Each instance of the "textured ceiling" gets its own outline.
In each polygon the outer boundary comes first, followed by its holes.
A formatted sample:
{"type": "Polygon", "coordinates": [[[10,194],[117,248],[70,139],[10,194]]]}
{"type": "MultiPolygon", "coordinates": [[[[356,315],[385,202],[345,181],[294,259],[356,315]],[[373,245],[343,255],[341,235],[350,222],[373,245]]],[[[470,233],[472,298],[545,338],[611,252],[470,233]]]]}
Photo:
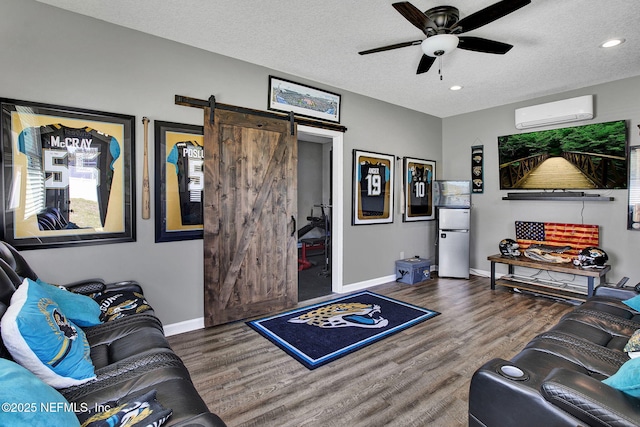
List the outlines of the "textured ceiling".
{"type": "MultiPolygon", "coordinates": [[[[640,75],[640,8],[637,0],[537,0],[512,14],[465,34],[513,44],[514,48],[505,55],[494,55],[457,49],[442,59],[443,80],[439,79],[437,61],[429,72],[416,76],[416,69],[422,53],[418,45],[364,56],[356,54],[361,50],[424,38],[423,34],[400,15],[392,6],[393,0],[134,0],[37,0],[45,3],[99,19],[304,78],[392,103],[439,117],[446,117],[634,76],[640,75]],[[612,37],[625,37],[626,43],[611,49],[600,48],[599,44],[612,37]],[[454,92],[448,88],[456,83],[465,89],[454,92]]],[[[460,19],[492,4],[498,0],[412,0],[421,11],[445,4],[460,8],[460,19]]]]}

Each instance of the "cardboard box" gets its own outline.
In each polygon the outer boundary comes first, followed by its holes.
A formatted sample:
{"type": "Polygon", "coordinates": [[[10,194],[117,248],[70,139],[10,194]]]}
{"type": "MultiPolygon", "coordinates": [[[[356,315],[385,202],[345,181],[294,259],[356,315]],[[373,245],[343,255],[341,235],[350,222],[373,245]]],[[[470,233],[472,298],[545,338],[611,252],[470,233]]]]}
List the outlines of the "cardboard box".
{"type": "Polygon", "coordinates": [[[430,279],[430,261],[426,259],[416,258],[408,258],[410,259],[397,260],[395,264],[396,281],[399,282],[409,284],[413,284],[430,279]]]}

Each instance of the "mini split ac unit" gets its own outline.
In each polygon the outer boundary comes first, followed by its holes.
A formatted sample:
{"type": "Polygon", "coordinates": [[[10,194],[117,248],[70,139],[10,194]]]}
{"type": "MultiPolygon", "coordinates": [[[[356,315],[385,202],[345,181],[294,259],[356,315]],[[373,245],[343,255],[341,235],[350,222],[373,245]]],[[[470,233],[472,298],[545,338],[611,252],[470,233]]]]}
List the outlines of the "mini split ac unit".
{"type": "Polygon", "coordinates": [[[515,110],[515,125],[517,129],[525,129],[529,128],[591,119],[594,117],[593,110],[593,95],[586,95],[578,97],[522,108],[515,110]]]}

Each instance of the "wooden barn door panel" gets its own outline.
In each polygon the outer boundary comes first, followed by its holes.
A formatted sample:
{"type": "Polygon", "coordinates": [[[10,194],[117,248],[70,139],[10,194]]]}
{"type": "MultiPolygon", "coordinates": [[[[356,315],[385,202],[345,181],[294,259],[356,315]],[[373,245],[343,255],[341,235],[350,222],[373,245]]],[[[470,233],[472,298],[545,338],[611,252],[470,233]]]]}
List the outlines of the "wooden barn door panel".
{"type": "Polygon", "coordinates": [[[297,240],[294,221],[297,192],[297,136],[291,134],[289,122],[228,111],[215,110],[214,124],[208,123],[209,108],[205,108],[205,196],[204,229],[205,305],[205,327],[259,315],[294,306],[297,302],[297,240]]]}

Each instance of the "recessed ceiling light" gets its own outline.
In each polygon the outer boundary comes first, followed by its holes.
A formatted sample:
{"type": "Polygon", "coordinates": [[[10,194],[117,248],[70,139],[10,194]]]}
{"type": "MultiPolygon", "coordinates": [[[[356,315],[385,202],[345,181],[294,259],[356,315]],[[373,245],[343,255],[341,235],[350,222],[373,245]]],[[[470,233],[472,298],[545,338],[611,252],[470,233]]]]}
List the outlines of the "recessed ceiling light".
{"type": "Polygon", "coordinates": [[[459,85],[453,85],[455,86],[451,86],[449,89],[453,91],[457,91],[462,89],[464,87],[459,85]]]}
{"type": "Polygon", "coordinates": [[[600,45],[602,47],[607,48],[616,46],[621,44],[624,43],[625,39],[618,38],[620,39],[612,39],[605,42],[600,45]]]}

